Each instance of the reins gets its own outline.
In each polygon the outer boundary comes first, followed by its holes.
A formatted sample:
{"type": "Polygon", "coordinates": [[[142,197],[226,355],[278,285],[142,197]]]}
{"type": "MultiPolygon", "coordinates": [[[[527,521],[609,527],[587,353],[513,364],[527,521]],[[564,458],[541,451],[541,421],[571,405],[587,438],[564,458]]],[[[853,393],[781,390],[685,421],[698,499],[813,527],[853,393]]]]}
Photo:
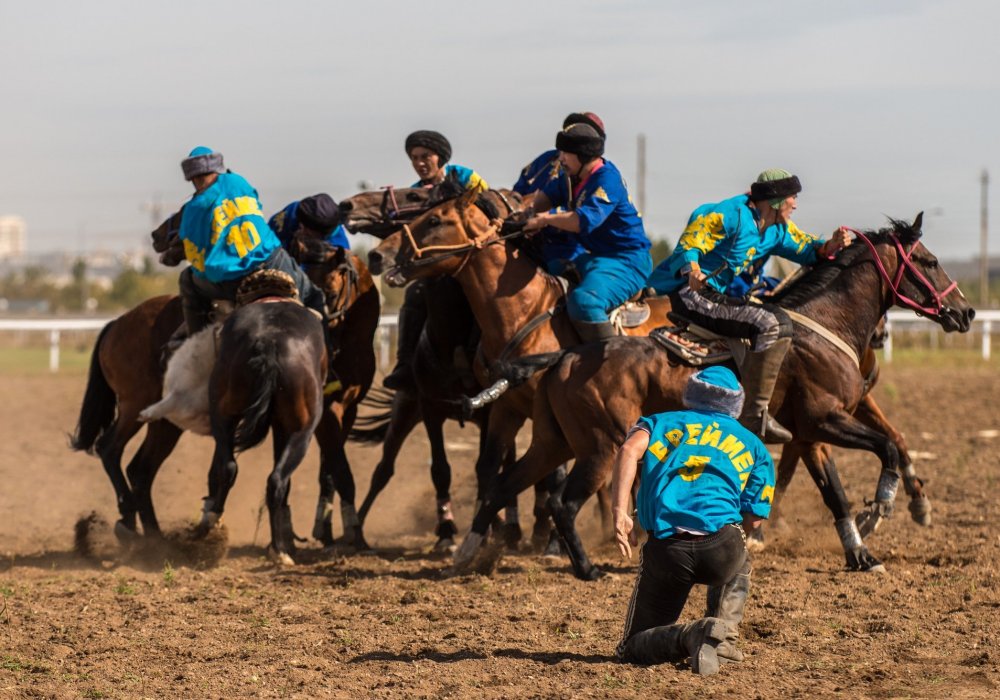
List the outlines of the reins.
{"type": "Polygon", "coordinates": [[[943,305],[943,298],[957,287],[957,282],[953,281],[944,291],[938,292],[931,281],[913,264],[911,257],[916,247],[916,242],[912,245],[909,251],[905,249],[895,233],[891,232],[887,235],[894,245],[900,258],[900,262],[894,278],[890,276],[874,245],[865,234],[848,227],[843,227],[865,243],[871,251],[879,274],[889,287],[893,294],[896,302],[918,313],[933,316],[940,315],[943,305]],[[899,287],[906,270],[909,270],[931,295],[935,307],[925,307],[901,293],[899,287]]]}

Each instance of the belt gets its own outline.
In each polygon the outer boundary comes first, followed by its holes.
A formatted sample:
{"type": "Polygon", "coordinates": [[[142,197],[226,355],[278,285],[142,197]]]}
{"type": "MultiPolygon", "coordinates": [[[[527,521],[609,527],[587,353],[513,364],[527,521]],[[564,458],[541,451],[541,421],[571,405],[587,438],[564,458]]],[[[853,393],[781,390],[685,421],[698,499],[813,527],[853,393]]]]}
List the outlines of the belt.
{"type": "Polygon", "coordinates": [[[708,536],[708,535],[697,534],[689,532],[682,531],[678,531],[667,539],[682,540],[682,541],[695,540],[699,540],[704,538],[708,536]]]}

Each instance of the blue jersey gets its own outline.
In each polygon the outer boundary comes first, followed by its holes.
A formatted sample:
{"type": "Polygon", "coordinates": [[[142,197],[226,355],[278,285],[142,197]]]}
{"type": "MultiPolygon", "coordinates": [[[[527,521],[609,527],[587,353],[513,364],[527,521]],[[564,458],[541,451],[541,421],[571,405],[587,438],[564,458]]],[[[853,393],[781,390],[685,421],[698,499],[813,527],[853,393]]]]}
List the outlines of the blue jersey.
{"type": "Polygon", "coordinates": [[[183,242],[186,258],[197,274],[214,283],[240,279],[266,261],[282,245],[264,218],[256,190],[243,178],[235,173],[227,172],[219,175],[215,183],[203,191],[194,195],[185,205],[179,235],[183,242]]]}
{"type": "Polygon", "coordinates": [[[590,252],[597,255],[614,255],[623,251],[648,251],[651,244],[645,233],[641,217],[632,202],[620,172],[610,161],[604,160],[602,165],[592,173],[575,194],[571,192],[567,178],[558,178],[550,182],[541,190],[553,206],[573,211],[578,215],[580,226],[578,241],[590,252]]]}
{"type": "MultiPolygon", "coordinates": [[[[295,234],[299,228],[297,213],[300,201],[294,201],[279,212],[272,216],[268,223],[279,239],[283,247],[287,250],[295,234]]],[[[350,244],[347,236],[348,230],[342,225],[338,225],[333,231],[322,239],[332,245],[341,247],[350,250],[350,244]]]]}
{"type": "MultiPolygon", "coordinates": [[[[568,179],[558,159],[558,150],[553,149],[543,153],[522,169],[520,176],[511,190],[522,195],[527,195],[542,189],[553,180],[568,179]]],[[[586,251],[580,244],[576,235],[551,227],[546,227],[539,234],[541,242],[541,254],[547,266],[558,261],[571,261],[586,251]]]]}
{"type": "Polygon", "coordinates": [[[739,522],[746,513],[767,519],[772,505],[775,480],[773,460],[762,442],[736,420],[723,413],[685,410],[657,414],[639,419],[637,427],[650,433],[649,445],[641,460],[640,485],[637,495],[638,518],[641,526],[659,538],[669,537],[680,529],[713,534],[729,523],[739,522]]]}
{"type": "MultiPolygon", "coordinates": [[[[485,191],[490,188],[487,183],[476,171],[464,166],[452,164],[448,164],[444,166],[445,178],[451,179],[457,182],[465,189],[476,189],[480,191],[485,191]]],[[[412,185],[412,187],[420,187],[427,184],[419,181],[412,185]]]]}
{"type": "Polygon", "coordinates": [[[651,285],[661,294],[672,292],[687,283],[685,276],[692,262],[698,263],[703,273],[711,276],[705,281],[715,290],[724,293],[735,278],[772,254],[806,265],[813,264],[817,258],[817,252],[822,243],[817,237],[803,231],[790,221],[786,224],[775,224],[760,232],[758,225],[758,212],[749,206],[749,197],[744,194],[716,203],[702,205],[692,213],[687,226],[670,256],[659,265],[650,277],[651,285]]]}

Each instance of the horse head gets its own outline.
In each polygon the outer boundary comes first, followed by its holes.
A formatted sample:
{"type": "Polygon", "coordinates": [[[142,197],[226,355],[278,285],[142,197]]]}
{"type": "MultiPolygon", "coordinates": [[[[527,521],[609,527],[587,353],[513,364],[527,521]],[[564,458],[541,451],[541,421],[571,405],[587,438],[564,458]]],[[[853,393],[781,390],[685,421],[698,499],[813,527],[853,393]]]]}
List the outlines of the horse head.
{"type": "Polygon", "coordinates": [[[387,238],[369,254],[369,267],[375,275],[382,272],[390,286],[403,286],[413,279],[456,274],[463,268],[474,252],[495,238],[497,228],[494,224],[502,214],[489,197],[476,190],[468,190],[458,197],[436,205],[387,238]]]}
{"type": "MultiPolygon", "coordinates": [[[[976,312],[963,295],[958,286],[947,274],[934,255],[922,242],[922,211],[912,223],[890,219],[891,227],[880,232],[882,252],[875,255],[877,266],[892,295],[894,303],[914,311],[918,314],[936,322],[947,332],[968,332],[976,312]]],[[[865,241],[872,245],[875,239],[864,237],[865,241]]]]}
{"type": "Polygon", "coordinates": [[[365,233],[383,239],[399,229],[402,224],[410,221],[437,204],[461,194],[461,189],[456,190],[457,185],[449,179],[433,187],[394,188],[390,186],[377,191],[363,192],[343,200],[338,204],[344,225],[350,230],[357,233],[365,233]]]}
{"type": "Polygon", "coordinates": [[[370,287],[371,278],[363,262],[348,250],[313,237],[299,235],[294,238],[290,247],[291,254],[302,266],[304,271],[313,283],[322,289],[326,297],[327,311],[331,322],[339,320],[363,290],[362,285],[362,278],[366,278],[370,287]]]}
{"type": "Polygon", "coordinates": [[[185,259],[183,244],[179,236],[182,217],[184,207],[182,206],[178,211],[170,216],[151,233],[152,243],[154,251],[160,254],[160,263],[169,266],[175,266],[185,259]]]}

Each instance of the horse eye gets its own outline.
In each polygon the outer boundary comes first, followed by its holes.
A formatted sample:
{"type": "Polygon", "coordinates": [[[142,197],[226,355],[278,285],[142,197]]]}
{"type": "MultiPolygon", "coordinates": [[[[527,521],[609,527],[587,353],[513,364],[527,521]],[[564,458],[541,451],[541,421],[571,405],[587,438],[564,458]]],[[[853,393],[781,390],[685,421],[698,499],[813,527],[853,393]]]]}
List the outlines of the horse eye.
{"type": "Polygon", "coordinates": [[[442,220],[437,216],[431,216],[428,221],[428,225],[431,227],[436,227],[440,225],[442,220]]]}
{"type": "Polygon", "coordinates": [[[412,202],[419,202],[421,198],[420,194],[416,192],[409,192],[406,196],[407,201],[412,202]]]}

